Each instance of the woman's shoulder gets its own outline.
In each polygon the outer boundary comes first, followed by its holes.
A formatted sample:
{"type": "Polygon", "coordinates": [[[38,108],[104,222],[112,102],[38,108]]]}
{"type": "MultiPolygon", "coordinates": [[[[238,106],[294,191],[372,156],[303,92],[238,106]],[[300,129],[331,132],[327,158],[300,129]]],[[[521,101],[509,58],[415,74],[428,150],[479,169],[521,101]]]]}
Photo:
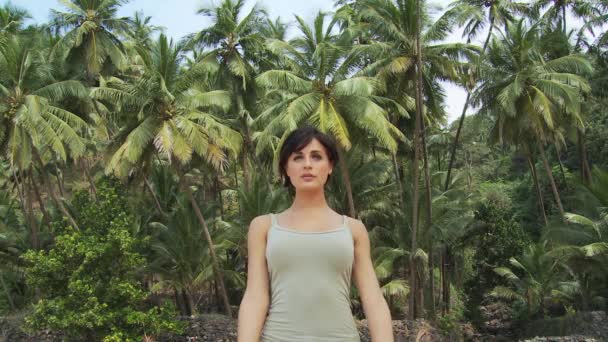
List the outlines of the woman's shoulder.
{"type": "Polygon", "coordinates": [[[363,235],[367,235],[367,230],[363,222],[357,218],[353,218],[347,215],[344,215],[346,220],[346,224],[349,229],[350,229],[355,240],[361,236],[363,235]]]}
{"type": "Polygon", "coordinates": [[[261,234],[265,235],[267,232],[271,225],[271,215],[273,214],[265,214],[263,215],[259,215],[252,219],[249,226],[249,234],[261,234]]]}

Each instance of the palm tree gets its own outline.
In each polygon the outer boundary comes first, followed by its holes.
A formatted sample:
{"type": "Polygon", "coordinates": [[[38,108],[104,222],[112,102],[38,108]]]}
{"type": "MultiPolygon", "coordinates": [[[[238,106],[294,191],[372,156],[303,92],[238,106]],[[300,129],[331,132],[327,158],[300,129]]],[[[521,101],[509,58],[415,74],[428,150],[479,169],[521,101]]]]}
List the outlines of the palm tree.
{"type": "Polygon", "coordinates": [[[284,62],[291,67],[286,70],[268,70],[257,77],[257,83],[272,93],[281,93],[276,102],[261,113],[257,120],[265,124],[265,134],[284,136],[299,125],[306,122],[335,137],[340,147],[340,167],[347,191],[350,215],[356,218],[356,214],[349,174],[344,162],[344,150],[349,150],[352,145],[351,136],[370,137],[384,148],[394,153],[397,147],[397,140],[403,140],[405,136],[388,120],[386,111],[375,102],[384,100],[376,95],[382,90],[382,84],[376,79],[369,77],[348,77],[352,67],[356,65],[356,58],[349,56],[350,42],[334,32],[335,19],[325,26],[326,13],[317,13],[312,27],[306,24],[301,17],[296,16],[298,27],[303,35],[288,42],[277,40],[269,40],[267,47],[277,55],[284,54],[284,62]]]}
{"type": "Polygon", "coordinates": [[[9,33],[12,34],[16,33],[23,28],[23,22],[27,19],[31,19],[31,15],[27,11],[12,4],[9,2],[3,5],[0,9],[0,37],[5,34],[9,33]]]}
{"type": "Polygon", "coordinates": [[[492,292],[493,296],[524,301],[526,304],[528,316],[532,315],[535,311],[539,313],[542,318],[544,315],[544,305],[546,297],[551,293],[551,290],[557,288],[559,281],[559,260],[553,257],[547,250],[547,241],[529,245],[525,250],[521,257],[513,258],[509,258],[512,268],[502,267],[496,268],[495,272],[506,279],[515,289],[507,287],[501,286],[496,287],[492,292]],[[515,272],[521,272],[524,276],[518,276],[515,272]]]}
{"type": "Polygon", "coordinates": [[[129,25],[124,32],[120,33],[132,42],[133,46],[139,45],[144,47],[148,47],[153,44],[152,37],[153,34],[163,32],[165,28],[158,26],[149,24],[153,17],[144,15],[143,11],[137,11],[129,22],[128,21],[129,25]]]}
{"type": "MultiPolygon", "coordinates": [[[[391,86],[390,97],[410,111],[416,110],[413,131],[413,167],[414,200],[411,229],[414,233],[412,237],[412,250],[416,250],[415,242],[418,222],[418,161],[423,158],[426,185],[427,211],[426,229],[430,229],[432,215],[430,175],[428,157],[426,149],[426,126],[443,120],[445,113],[441,105],[443,98],[438,80],[446,80],[457,81],[462,63],[458,60],[464,56],[470,57],[476,53],[476,48],[467,44],[444,44],[439,42],[447,37],[449,25],[449,17],[445,16],[434,22],[430,22],[426,6],[413,0],[404,0],[395,2],[382,0],[369,0],[360,3],[360,15],[363,22],[371,26],[373,33],[380,42],[373,42],[355,47],[359,53],[376,61],[363,68],[362,73],[375,75],[391,86]]],[[[410,284],[414,296],[422,297],[420,287],[410,284]]],[[[431,265],[429,269],[433,269],[433,254],[431,250],[428,259],[431,265]]],[[[416,305],[410,305],[411,311],[419,312],[416,305]]],[[[430,287],[434,288],[434,278],[430,277],[430,287]]],[[[434,314],[434,302],[431,300],[431,314],[434,314]]],[[[412,282],[416,271],[411,271],[412,282]]]]}
{"type": "MultiPolygon", "coordinates": [[[[66,109],[65,100],[70,99],[84,102],[88,101],[86,88],[77,80],[57,80],[54,74],[62,64],[47,57],[48,51],[37,37],[12,36],[0,43],[0,111],[0,146],[11,167],[11,171],[18,186],[26,184],[25,180],[19,180],[18,176],[26,178],[34,166],[42,169],[50,160],[66,161],[69,155],[75,159],[85,152],[85,144],[82,136],[87,125],[83,119],[66,109]]],[[[44,184],[55,203],[70,221],[74,228],[79,228],[72,216],[57,198],[50,182],[43,172],[44,184]]],[[[32,230],[32,239],[36,240],[36,233],[32,230]]],[[[32,191],[24,191],[26,195],[32,191]]]]}
{"type": "Polygon", "coordinates": [[[527,29],[522,19],[517,23],[507,25],[507,30],[503,39],[495,39],[490,45],[487,64],[482,72],[482,81],[474,95],[473,103],[481,106],[481,111],[495,116],[492,141],[497,142],[505,141],[516,145],[524,143],[528,143],[536,145],[549,179],[555,201],[561,217],[565,217],[561,201],[545,151],[545,143],[554,139],[566,114],[571,117],[567,120],[580,121],[580,112],[581,94],[590,90],[586,80],[577,74],[591,71],[591,65],[583,56],[573,54],[553,59],[546,58],[538,46],[538,26],[533,26],[527,29]]]}
{"type": "Polygon", "coordinates": [[[125,17],[115,17],[120,6],[127,2],[126,0],[64,0],[60,2],[68,11],[64,12],[51,9],[51,25],[60,31],[65,30],[65,35],[57,42],[56,53],[63,54],[67,53],[68,62],[74,65],[85,65],[87,79],[91,80],[101,73],[108,73],[112,70],[110,67],[116,68],[121,66],[123,62],[123,45],[114,32],[128,30],[129,19],[125,17]]]}
{"type": "Polygon", "coordinates": [[[117,109],[127,115],[127,122],[123,130],[118,134],[116,148],[106,167],[106,171],[123,177],[138,169],[145,173],[152,164],[153,158],[159,158],[171,164],[178,173],[181,182],[201,225],[211,253],[214,270],[224,297],[224,303],[227,313],[231,316],[231,311],[211,238],[205,220],[188,184],[184,173],[180,166],[189,163],[194,156],[198,156],[217,169],[222,169],[227,159],[227,154],[237,155],[241,140],[239,134],[225,125],[213,112],[227,110],[230,106],[230,98],[227,92],[218,90],[208,91],[205,83],[192,77],[191,73],[196,71],[196,66],[189,70],[181,69],[183,45],[176,45],[162,34],[150,50],[140,47],[137,50],[143,64],[141,74],[127,75],[126,81],[115,78],[107,80],[101,79],[101,86],[93,89],[90,95],[95,99],[115,104],[117,109]]]}
{"type": "Polygon", "coordinates": [[[551,252],[553,256],[560,259],[574,280],[572,284],[569,299],[580,306],[582,310],[589,310],[591,305],[596,299],[600,298],[605,290],[605,281],[608,276],[606,266],[608,262],[608,240],[606,236],[607,219],[606,210],[608,203],[608,172],[596,168],[593,172],[592,182],[583,185],[575,195],[583,214],[566,213],[567,224],[553,224],[543,233],[543,238],[549,239],[555,246],[551,252]]]}
{"type": "Polygon", "coordinates": [[[533,19],[537,20],[539,19],[546,24],[551,25],[555,24],[565,35],[567,31],[567,13],[569,9],[574,18],[584,21],[586,21],[592,17],[602,13],[600,9],[601,1],[595,0],[562,0],[558,1],[550,0],[535,0],[531,5],[531,15],[533,19]]]}
{"type": "MultiPolygon", "coordinates": [[[[566,51],[570,52],[572,50],[569,39],[566,22],[568,12],[575,18],[576,18],[586,23],[579,29],[579,42],[585,29],[593,34],[593,28],[602,26],[606,19],[601,20],[602,10],[602,2],[594,0],[587,1],[573,0],[554,1],[542,0],[536,0],[531,7],[531,14],[533,18],[539,20],[541,24],[547,27],[545,30],[551,34],[559,36],[558,31],[562,36],[558,45],[554,40],[552,47],[557,51],[566,51]],[[538,18],[543,10],[546,10],[539,19],[538,18]]],[[[575,142],[579,149],[581,177],[585,182],[590,182],[591,172],[585,147],[585,140],[584,125],[582,123],[573,125],[577,129],[576,132],[577,141],[575,142]]]]}
{"type": "MultiPolygon", "coordinates": [[[[189,199],[183,195],[176,198],[176,202],[166,223],[154,222],[150,224],[151,228],[157,231],[157,235],[152,243],[153,256],[149,266],[150,270],[161,277],[161,281],[153,286],[157,289],[170,288],[175,291],[176,304],[180,307],[182,314],[190,316],[195,314],[198,301],[196,295],[199,289],[209,280],[209,276],[214,271],[209,266],[209,246],[201,245],[200,240],[203,228],[189,203],[189,199]]],[[[217,246],[219,254],[224,254],[221,246],[217,246]]]]}
{"type": "Polygon", "coordinates": [[[245,0],[222,0],[218,6],[203,7],[199,9],[198,13],[210,19],[215,24],[185,38],[190,48],[208,48],[212,49],[201,54],[199,59],[216,67],[216,80],[220,88],[230,91],[234,100],[229,111],[230,117],[229,125],[243,136],[242,165],[245,183],[248,188],[252,177],[249,168],[249,158],[258,163],[254,154],[255,148],[252,137],[253,133],[251,125],[255,116],[255,109],[257,98],[254,80],[257,64],[263,56],[263,37],[260,33],[268,24],[264,11],[256,4],[247,14],[243,15],[245,0]]]}
{"type": "MultiPolygon", "coordinates": [[[[453,17],[457,24],[464,27],[463,35],[467,35],[467,41],[470,42],[477,37],[479,33],[487,27],[488,31],[479,56],[479,60],[483,59],[489,42],[494,30],[502,27],[506,27],[507,23],[514,21],[514,13],[524,13],[528,5],[518,2],[513,2],[509,0],[501,0],[481,2],[477,0],[457,0],[450,4],[450,9],[446,12],[446,17],[453,17]]],[[[460,135],[466,114],[470,103],[471,95],[471,88],[474,87],[474,79],[465,80],[467,94],[452,146],[451,147],[450,158],[443,190],[447,192],[460,135]]],[[[475,72],[476,66],[473,66],[469,74],[472,77],[475,72]]]]}

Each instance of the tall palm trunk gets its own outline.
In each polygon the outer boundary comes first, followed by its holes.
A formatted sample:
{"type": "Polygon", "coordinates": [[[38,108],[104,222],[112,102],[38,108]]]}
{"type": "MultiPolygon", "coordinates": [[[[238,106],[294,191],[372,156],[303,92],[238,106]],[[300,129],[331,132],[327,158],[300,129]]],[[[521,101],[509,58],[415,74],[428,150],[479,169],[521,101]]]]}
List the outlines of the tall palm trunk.
{"type": "Polygon", "coordinates": [[[58,199],[54,191],[53,186],[49,179],[47,175],[43,170],[44,164],[38,153],[34,150],[34,154],[39,164],[40,170],[39,174],[41,175],[42,179],[47,191],[51,197],[54,202],[73,227],[73,228],[77,230],[81,230],[75,220],[65,207],[61,199],[58,199]]]}
{"type": "Polygon", "coordinates": [[[550,166],[546,157],[544,146],[541,140],[537,140],[540,153],[544,166],[548,176],[554,197],[554,198],[562,219],[565,223],[565,212],[563,208],[559,193],[557,188],[555,182],[552,171],[551,166],[550,166]]]}
{"type": "Polygon", "coordinates": [[[64,184],[63,174],[60,169],[56,166],[56,175],[59,192],[61,197],[66,197],[66,193],[65,189],[64,184]]]}
{"type": "MultiPolygon", "coordinates": [[[[429,171],[429,167],[428,154],[426,142],[426,129],[425,120],[421,120],[421,137],[424,167],[425,176],[426,198],[426,205],[427,217],[425,229],[428,235],[431,231],[432,223],[432,196],[431,179],[429,171]]],[[[433,240],[431,236],[429,240],[428,260],[429,282],[430,299],[429,306],[430,310],[429,311],[431,317],[435,317],[434,284],[433,272],[434,268],[433,249],[433,240]]]]}
{"type": "Polygon", "coordinates": [[[342,148],[340,146],[338,149],[339,156],[339,160],[340,168],[345,187],[346,187],[347,197],[349,208],[349,215],[354,218],[356,218],[357,212],[356,214],[352,189],[352,185],[350,179],[350,174],[346,164],[345,158],[345,154],[342,148]]]}
{"type": "Polygon", "coordinates": [[[241,160],[242,164],[243,176],[243,184],[246,190],[252,189],[251,188],[251,177],[247,155],[246,147],[243,148],[245,149],[242,153],[241,160]]]}
{"type": "Polygon", "coordinates": [[[29,222],[32,247],[32,249],[37,250],[39,247],[38,233],[38,229],[35,218],[33,208],[33,204],[32,189],[29,188],[25,182],[24,185],[26,196],[26,206],[27,210],[26,214],[29,222]]]}
{"type": "Polygon", "coordinates": [[[410,263],[410,300],[409,311],[410,319],[415,319],[421,316],[421,303],[417,300],[417,296],[419,285],[417,281],[417,270],[415,256],[417,249],[417,238],[419,205],[419,169],[422,107],[423,103],[422,98],[422,64],[420,38],[421,23],[420,10],[420,0],[417,0],[416,40],[416,67],[415,90],[416,94],[415,98],[416,106],[415,124],[413,144],[414,148],[414,158],[412,163],[413,173],[413,187],[412,209],[411,240],[410,263]]]}
{"type": "Polygon", "coordinates": [[[159,200],[146,176],[144,176],[144,183],[146,187],[151,194],[158,212],[161,216],[165,216],[167,215],[163,210],[159,200]]]}
{"type": "Polygon", "coordinates": [[[536,192],[538,200],[539,207],[539,211],[543,219],[544,225],[547,226],[548,222],[547,217],[545,212],[544,201],[542,195],[534,162],[531,155],[528,152],[527,159],[533,179],[534,185],[536,192]]]}
{"type": "Polygon", "coordinates": [[[97,200],[97,191],[94,180],[93,179],[90,174],[88,162],[87,162],[86,158],[82,158],[81,160],[81,164],[86,178],[89,183],[89,187],[91,192],[92,197],[96,202],[97,200]]]}
{"type": "Polygon", "coordinates": [[[579,155],[581,166],[580,165],[581,173],[581,178],[584,183],[588,184],[591,182],[592,178],[586,150],[585,145],[585,133],[581,129],[577,129],[577,136],[579,151],[579,155]]]}
{"type": "Polygon", "coordinates": [[[400,177],[399,167],[398,165],[396,153],[391,155],[392,156],[392,160],[395,176],[395,180],[398,188],[399,196],[400,206],[404,206],[404,201],[403,197],[404,195],[403,190],[403,186],[400,177]]]}
{"type": "Polygon", "coordinates": [[[188,184],[183,183],[183,178],[180,174],[180,183],[185,184],[183,187],[195,212],[200,224],[202,225],[206,241],[209,247],[210,252],[212,260],[212,264],[215,275],[219,285],[223,300],[226,313],[228,316],[232,317],[232,313],[223,279],[223,276],[220,269],[218,259],[215,252],[215,248],[206,222],[190,188],[188,184]]]}
{"type": "Polygon", "coordinates": [[[561,161],[561,157],[557,144],[554,144],[555,149],[556,153],[556,157],[558,161],[559,169],[560,167],[560,172],[562,179],[564,185],[568,184],[567,183],[565,172],[562,160],[561,161]]]}
{"type": "Polygon", "coordinates": [[[46,209],[44,202],[41,197],[40,192],[36,183],[33,178],[33,173],[31,169],[30,168],[29,175],[30,181],[35,194],[37,200],[39,204],[40,210],[42,213],[45,224],[48,228],[50,232],[51,226],[51,222],[50,217],[46,209]]]}
{"type": "Polygon", "coordinates": [[[449,245],[445,245],[441,256],[442,292],[442,313],[445,315],[450,313],[451,299],[450,283],[451,273],[451,250],[449,245]]]}
{"type": "MultiPolygon", "coordinates": [[[[445,183],[444,191],[447,191],[449,186],[452,168],[455,159],[456,151],[464,122],[468,108],[470,104],[471,91],[467,89],[467,94],[458,126],[455,138],[451,148],[449,164],[448,165],[445,183]]],[[[494,17],[490,15],[490,21],[489,30],[483,45],[482,50],[480,54],[479,58],[480,62],[484,55],[490,40],[494,26],[494,17]]]]}

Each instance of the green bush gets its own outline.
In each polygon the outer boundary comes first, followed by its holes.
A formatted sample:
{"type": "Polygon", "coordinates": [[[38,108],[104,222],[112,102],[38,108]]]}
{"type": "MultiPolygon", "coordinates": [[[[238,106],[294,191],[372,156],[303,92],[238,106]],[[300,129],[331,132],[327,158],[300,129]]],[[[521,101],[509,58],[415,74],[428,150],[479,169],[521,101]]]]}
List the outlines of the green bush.
{"type": "Polygon", "coordinates": [[[57,225],[58,234],[54,246],[48,251],[28,251],[22,258],[27,262],[26,277],[29,286],[37,290],[39,300],[34,305],[33,311],[26,319],[26,328],[32,331],[47,329],[65,334],[69,338],[85,338],[89,340],[140,340],[143,335],[156,335],[163,331],[179,331],[177,323],[170,320],[174,310],[170,308],[149,308],[145,301],[148,295],[138,281],[137,272],[144,267],[145,260],[139,252],[142,243],[135,238],[131,231],[135,221],[127,206],[126,197],[120,190],[120,185],[116,181],[105,179],[97,186],[97,201],[92,200],[86,192],[76,194],[73,202],[81,232],[64,223],[57,225]]]}
{"type": "Polygon", "coordinates": [[[479,308],[485,294],[504,281],[499,275],[494,272],[494,268],[502,266],[508,266],[508,261],[510,257],[518,256],[530,240],[520,225],[513,217],[513,211],[509,201],[504,201],[499,197],[487,196],[485,201],[480,204],[475,213],[475,219],[480,223],[484,224],[486,228],[476,237],[474,245],[474,253],[472,259],[474,273],[463,286],[467,299],[467,315],[474,323],[479,324],[481,318],[479,308]]]}

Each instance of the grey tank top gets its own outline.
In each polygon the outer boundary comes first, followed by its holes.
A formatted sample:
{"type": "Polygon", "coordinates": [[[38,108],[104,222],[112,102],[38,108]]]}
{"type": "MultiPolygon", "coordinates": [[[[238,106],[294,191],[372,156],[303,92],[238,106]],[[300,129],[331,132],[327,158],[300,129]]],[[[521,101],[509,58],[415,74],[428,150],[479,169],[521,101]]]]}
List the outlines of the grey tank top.
{"type": "Polygon", "coordinates": [[[354,244],[352,234],[344,216],[341,228],[319,232],[301,232],[279,226],[275,215],[271,213],[271,225],[267,236],[266,255],[270,285],[270,306],[262,333],[262,342],[361,342],[351,310],[349,296],[354,255],[354,244]]]}

